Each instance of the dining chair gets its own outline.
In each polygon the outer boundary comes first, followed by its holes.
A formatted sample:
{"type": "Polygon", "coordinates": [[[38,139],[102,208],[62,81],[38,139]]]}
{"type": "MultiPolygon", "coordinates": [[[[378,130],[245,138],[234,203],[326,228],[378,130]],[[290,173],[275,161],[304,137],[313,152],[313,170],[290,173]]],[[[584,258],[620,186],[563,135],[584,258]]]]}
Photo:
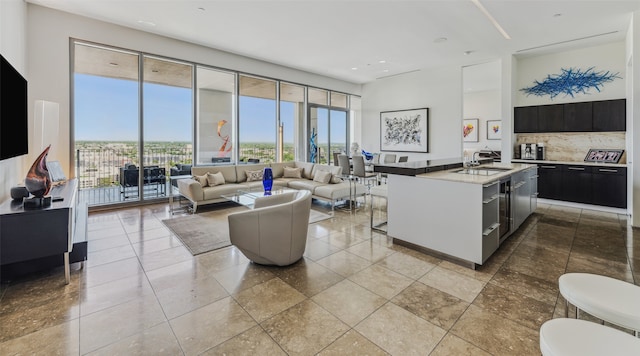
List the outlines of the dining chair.
{"type": "Polygon", "coordinates": [[[372,163],[375,164],[379,164],[380,162],[380,153],[374,153],[373,156],[372,163]]]}
{"type": "Polygon", "coordinates": [[[383,162],[386,164],[387,163],[395,163],[396,159],[396,154],[386,154],[385,153],[383,162]]]}
{"type": "Polygon", "coordinates": [[[347,175],[351,174],[351,170],[350,166],[349,157],[343,154],[339,154],[338,157],[339,166],[342,167],[342,173],[343,175],[347,175]]]}
{"type": "Polygon", "coordinates": [[[333,162],[335,166],[339,166],[338,158],[339,152],[333,152],[333,162]]]}
{"type": "Polygon", "coordinates": [[[366,172],[365,168],[364,157],[360,155],[357,155],[352,158],[353,164],[353,175],[357,177],[362,182],[366,185],[369,191],[371,184],[371,180],[377,180],[377,174],[373,173],[366,172]]]}
{"type": "Polygon", "coordinates": [[[407,162],[408,160],[408,156],[401,156],[398,158],[398,162],[407,162]]]}

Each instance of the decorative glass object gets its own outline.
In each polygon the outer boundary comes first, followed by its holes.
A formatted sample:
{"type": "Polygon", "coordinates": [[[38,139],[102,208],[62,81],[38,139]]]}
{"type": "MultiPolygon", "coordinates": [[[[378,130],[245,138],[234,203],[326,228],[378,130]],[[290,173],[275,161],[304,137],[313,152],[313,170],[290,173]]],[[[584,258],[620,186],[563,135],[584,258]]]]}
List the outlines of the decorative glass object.
{"type": "Polygon", "coordinates": [[[273,182],[273,175],[272,170],[269,166],[264,168],[263,177],[263,184],[265,195],[270,195],[271,193],[273,182]]]}
{"type": "Polygon", "coordinates": [[[37,198],[41,198],[49,193],[52,184],[47,167],[46,161],[51,145],[49,145],[37,158],[29,170],[25,179],[25,186],[30,193],[37,198]]]}

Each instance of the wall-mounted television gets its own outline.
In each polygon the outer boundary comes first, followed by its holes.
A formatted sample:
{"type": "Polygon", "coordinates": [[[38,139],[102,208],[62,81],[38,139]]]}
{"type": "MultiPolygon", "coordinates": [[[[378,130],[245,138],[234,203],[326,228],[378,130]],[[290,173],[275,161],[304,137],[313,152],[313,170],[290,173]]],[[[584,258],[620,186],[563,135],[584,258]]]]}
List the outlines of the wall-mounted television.
{"type": "Polygon", "coordinates": [[[28,153],[28,121],[27,98],[27,80],[0,54],[0,160],[2,160],[26,154],[28,153]]]}

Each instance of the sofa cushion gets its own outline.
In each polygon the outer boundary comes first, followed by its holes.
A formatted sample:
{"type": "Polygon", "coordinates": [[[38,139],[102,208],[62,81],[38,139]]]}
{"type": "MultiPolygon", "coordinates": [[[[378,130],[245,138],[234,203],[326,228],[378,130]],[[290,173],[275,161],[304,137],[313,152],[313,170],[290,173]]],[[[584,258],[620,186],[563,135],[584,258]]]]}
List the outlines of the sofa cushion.
{"type": "Polygon", "coordinates": [[[302,177],[302,168],[298,168],[284,167],[284,174],[283,178],[294,178],[301,179],[302,177]]]}
{"type": "Polygon", "coordinates": [[[261,170],[258,170],[254,171],[245,171],[247,179],[245,180],[248,182],[257,181],[261,181],[263,178],[263,171],[261,170]]]}
{"type": "Polygon", "coordinates": [[[225,184],[225,180],[223,175],[220,171],[215,173],[208,173],[206,174],[208,185],[208,186],[212,187],[225,184]]]}
{"type": "Polygon", "coordinates": [[[337,184],[329,184],[320,186],[315,189],[313,193],[316,196],[332,200],[342,199],[351,197],[352,189],[355,189],[355,195],[358,196],[365,194],[366,190],[365,186],[359,183],[355,183],[355,188],[350,186],[350,182],[344,182],[337,184]]]}
{"type": "Polygon", "coordinates": [[[207,175],[209,173],[205,173],[205,174],[200,176],[194,175],[193,178],[195,180],[203,186],[201,187],[206,187],[208,186],[207,175]]]}
{"type": "Polygon", "coordinates": [[[279,163],[271,163],[270,165],[272,169],[274,179],[277,178],[282,178],[284,175],[284,167],[289,167],[294,168],[296,163],[292,162],[281,162],[279,163]]]}
{"type": "Polygon", "coordinates": [[[226,183],[237,183],[236,167],[233,165],[227,165],[223,166],[200,166],[192,167],[192,175],[202,175],[208,172],[211,173],[221,172],[223,175],[226,183]]]}
{"type": "Polygon", "coordinates": [[[342,183],[342,179],[338,178],[341,176],[342,172],[342,167],[322,164],[315,164],[312,170],[312,174],[315,179],[315,176],[317,172],[330,172],[332,176],[331,177],[329,182],[326,183],[329,183],[335,184],[338,183],[342,183]]]}
{"type": "Polygon", "coordinates": [[[310,162],[306,162],[296,161],[295,163],[295,167],[300,168],[302,168],[302,177],[308,179],[313,179],[313,168],[315,164],[310,162]]]}
{"type": "Polygon", "coordinates": [[[323,186],[328,184],[325,184],[306,179],[299,179],[301,180],[297,180],[290,182],[289,183],[289,187],[300,190],[306,190],[310,191],[314,194],[315,188],[323,186]]]}
{"type": "Polygon", "coordinates": [[[316,172],[315,172],[313,181],[316,182],[320,183],[327,184],[331,181],[332,177],[332,176],[331,172],[327,171],[318,171],[316,172]]]}
{"type": "MultiPolygon", "coordinates": [[[[245,182],[248,181],[247,172],[251,172],[258,171],[263,172],[264,168],[270,166],[267,164],[241,164],[236,166],[237,183],[245,182]]],[[[261,175],[260,180],[263,179],[261,175]]]]}
{"type": "Polygon", "coordinates": [[[216,199],[221,198],[222,195],[231,194],[235,193],[241,189],[247,189],[246,185],[231,183],[229,184],[225,184],[212,187],[208,187],[203,189],[204,200],[216,199]]]}

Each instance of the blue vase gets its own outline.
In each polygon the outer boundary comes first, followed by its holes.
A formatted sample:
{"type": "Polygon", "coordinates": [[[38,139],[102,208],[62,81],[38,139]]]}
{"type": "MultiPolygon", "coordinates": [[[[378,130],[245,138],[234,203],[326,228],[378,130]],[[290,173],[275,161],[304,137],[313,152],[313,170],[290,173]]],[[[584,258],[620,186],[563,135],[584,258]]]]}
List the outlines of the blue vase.
{"type": "Polygon", "coordinates": [[[272,169],[269,167],[265,167],[263,173],[263,185],[265,193],[265,195],[269,195],[271,193],[273,182],[273,176],[272,169]]]}

